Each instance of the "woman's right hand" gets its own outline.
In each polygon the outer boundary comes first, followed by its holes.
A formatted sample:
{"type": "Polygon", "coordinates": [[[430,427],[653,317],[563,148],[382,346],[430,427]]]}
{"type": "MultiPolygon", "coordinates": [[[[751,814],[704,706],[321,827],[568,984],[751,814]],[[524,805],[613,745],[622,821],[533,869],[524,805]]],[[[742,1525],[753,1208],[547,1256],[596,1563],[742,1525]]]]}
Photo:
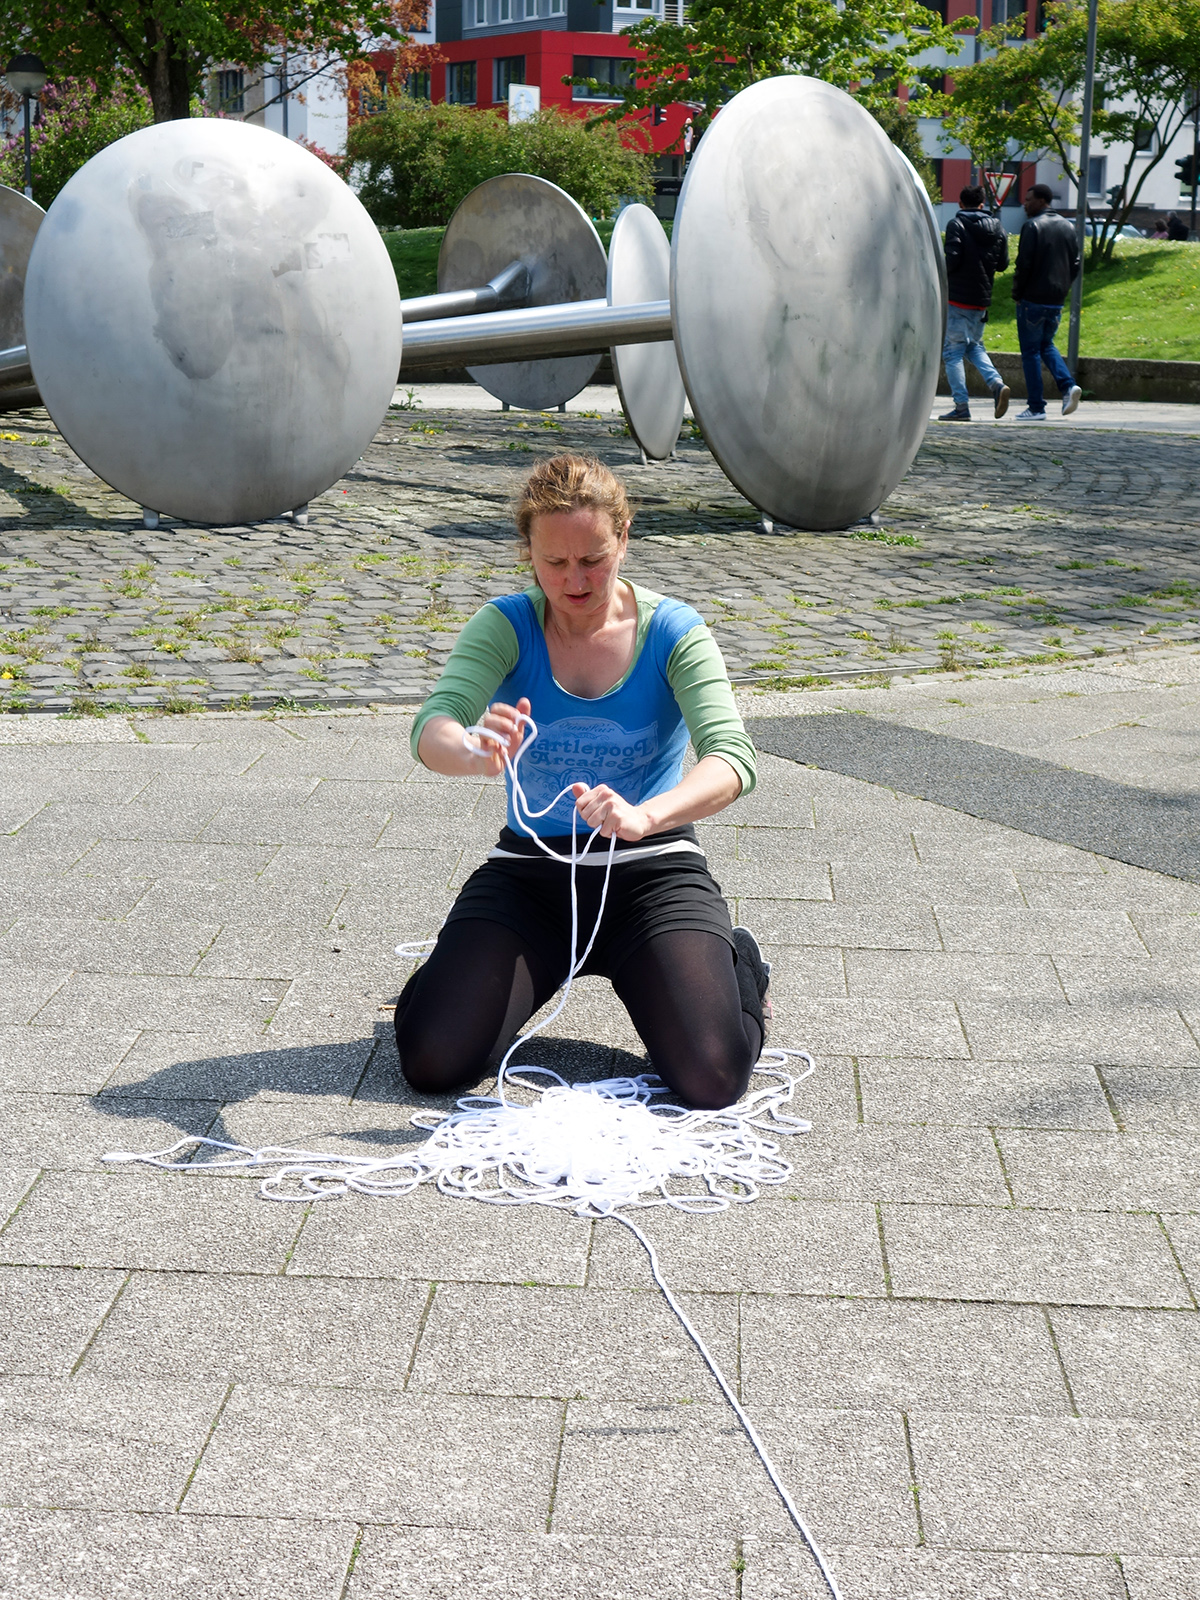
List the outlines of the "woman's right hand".
{"type": "Polygon", "coordinates": [[[500,736],[504,742],[503,747],[490,740],[480,740],[477,735],[472,741],[484,770],[495,777],[504,771],[503,751],[512,761],[527,732],[527,726],[520,718],[529,716],[532,702],[523,696],[514,707],[501,702],[492,703],[480,720],[481,725],[500,736]]]}

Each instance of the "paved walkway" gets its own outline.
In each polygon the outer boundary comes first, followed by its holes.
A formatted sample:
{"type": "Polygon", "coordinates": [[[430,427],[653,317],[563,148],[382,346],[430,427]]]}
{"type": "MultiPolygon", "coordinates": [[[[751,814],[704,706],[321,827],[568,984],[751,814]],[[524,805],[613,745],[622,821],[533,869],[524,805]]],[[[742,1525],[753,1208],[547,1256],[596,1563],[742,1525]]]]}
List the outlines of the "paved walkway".
{"type": "MultiPolygon", "coordinates": [[[[0,1592],[24,1600],[156,1600],[176,1590],[268,1600],[802,1600],[822,1592],[743,1438],[650,1282],[638,1247],[613,1225],[420,1196],[292,1208],[263,1203],[249,1180],[103,1169],[105,1148],[155,1149],[187,1132],[388,1153],[405,1141],[413,1099],[397,1076],[389,1007],[401,980],[391,946],[430,933],[501,819],[496,786],[431,779],[411,763],[401,713],[0,719],[0,1364],[0,1592]]],[[[715,1219],[649,1214],[665,1272],[734,1381],[854,1600],[1188,1600],[1200,1593],[1200,1207],[1200,887],[838,773],[764,755],[760,789],[703,830],[715,873],[774,959],[775,1041],[814,1049],[819,1071],[801,1095],[813,1123],[785,1188],[715,1219]]],[[[756,717],[854,713],[1195,801],[1200,657],[1175,649],[1140,662],[745,696],[756,717]]],[[[539,1055],[578,1077],[634,1067],[639,1046],[605,984],[588,981],[539,1055]]]]}
{"type": "MultiPolygon", "coordinates": [[[[314,505],[307,529],[286,521],[223,530],[171,524],[146,532],[136,508],[92,477],[41,415],[9,417],[0,438],[0,708],[245,707],[419,702],[433,681],[463,619],[487,598],[523,583],[507,510],[514,490],[536,456],[567,447],[596,451],[625,475],[638,501],[631,575],[694,602],[712,624],[737,679],[788,685],[972,666],[981,669],[1058,660],[1081,662],[1200,638],[1194,527],[1200,514],[1193,438],[1184,432],[1106,431],[1074,426],[932,426],[911,471],[884,506],[881,524],[818,535],[782,531],[767,537],[695,434],[681,443],[677,461],[644,468],[619,418],[589,406],[562,417],[432,407],[394,411],[359,465],[314,505]]],[[[1154,427],[1194,427],[1196,407],[1149,408],[1154,427]]]]}

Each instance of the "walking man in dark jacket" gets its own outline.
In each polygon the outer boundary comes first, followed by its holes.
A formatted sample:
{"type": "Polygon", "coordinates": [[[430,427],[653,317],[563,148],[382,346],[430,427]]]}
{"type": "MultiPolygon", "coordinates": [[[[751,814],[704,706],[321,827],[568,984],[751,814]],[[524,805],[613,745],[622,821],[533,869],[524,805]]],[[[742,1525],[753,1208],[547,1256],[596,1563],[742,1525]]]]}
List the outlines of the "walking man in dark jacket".
{"type": "Polygon", "coordinates": [[[994,416],[1004,416],[1011,393],[983,348],[983,330],[992,297],[994,274],[1008,265],[1007,237],[998,219],[983,210],[984,191],[981,186],[969,186],[960,191],[960,210],[946,227],[945,242],[949,300],[943,359],[954,405],[939,421],[971,421],[963,357],[975,366],[994,397],[994,416]]]}
{"type": "Polygon", "coordinates": [[[1020,232],[1012,293],[1016,303],[1018,337],[1028,397],[1028,407],[1017,416],[1020,421],[1046,420],[1042,372],[1043,360],[1053,375],[1062,398],[1062,415],[1069,415],[1077,409],[1082,393],[1053,341],[1061,318],[1063,304],[1080,269],[1080,255],[1075,228],[1064,218],[1047,210],[1054,195],[1046,184],[1035,184],[1023,203],[1027,218],[1020,232]]]}

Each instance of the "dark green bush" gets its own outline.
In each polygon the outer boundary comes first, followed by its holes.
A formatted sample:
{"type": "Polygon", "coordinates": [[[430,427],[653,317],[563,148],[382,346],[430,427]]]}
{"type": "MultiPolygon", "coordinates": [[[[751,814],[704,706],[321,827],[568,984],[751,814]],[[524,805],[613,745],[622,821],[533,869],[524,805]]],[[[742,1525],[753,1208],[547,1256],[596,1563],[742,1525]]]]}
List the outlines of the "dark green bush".
{"type": "MultiPolygon", "coordinates": [[[[43,92],[40,119],[31,132],[33,200],[46,209],[77,170],[99,151],[120,138],[152,123],[153,117],[148,95],[130,80],[101,95],[91,80],[66,79],[50,83],[43,92]]],[[[0,149],[0,183],[19,190],[24,186],[23,122],[18,115],[19,132],[0,149]]]]}
{"type": "Polygon", "coordinates": [[[363,203],[378,225],[416,228],[444,224],[468,192],[486,179],[507,172],[527,172],[560,185],[592,216],[606,216],[625,197],[645,198],[652,190],[648,156],[624,141],[632,136],[615,127],[587,127],[583,120],[550,108],[531,121],[510,124],[496,112],[395,96],[382,114],[354,124],[349,135],[346,160],[363,203]]]}

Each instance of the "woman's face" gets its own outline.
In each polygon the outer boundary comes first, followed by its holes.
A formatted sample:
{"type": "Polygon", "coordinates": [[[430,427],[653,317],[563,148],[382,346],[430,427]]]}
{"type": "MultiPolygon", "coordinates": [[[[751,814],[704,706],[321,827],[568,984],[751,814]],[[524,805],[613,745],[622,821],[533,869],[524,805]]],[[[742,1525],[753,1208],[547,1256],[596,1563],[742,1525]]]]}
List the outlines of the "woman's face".
{"type": "Polygon", "coordinates": [[[530,532],[530,553],[535,579],[545,594],[551,610],[565,621],[576,617],[599,618],[606,615],[617,584],[628,541],[628,524],[617,533],[608,514],[595,508],[580,508],[570,512],[538,515],[534,520],[530,532]]]}

